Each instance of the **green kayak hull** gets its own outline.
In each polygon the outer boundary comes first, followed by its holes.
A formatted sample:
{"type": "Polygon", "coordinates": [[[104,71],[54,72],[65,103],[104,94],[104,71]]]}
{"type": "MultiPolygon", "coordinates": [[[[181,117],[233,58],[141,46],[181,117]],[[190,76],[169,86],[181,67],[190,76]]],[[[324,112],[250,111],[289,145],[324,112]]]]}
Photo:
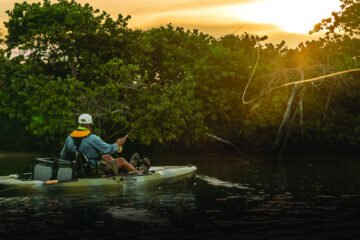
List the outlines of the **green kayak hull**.
{"type": "Polygon", "coordinates": [[[60,189],[64,191],[91,189],[99,188],[104,189],[133,190],[143,188],[160,187],[179,182],[193,180],[195,176],[197,168],[194,166],[161,166],[157,167],[151,167],[149,174],[124,175],[112,176],[106,176],[94,178],[82,178],[63,181],[22,180],[17,178],[16,175],[0,176],[0,188],[12,188],[22,190],[39,191],[60,189]]]}

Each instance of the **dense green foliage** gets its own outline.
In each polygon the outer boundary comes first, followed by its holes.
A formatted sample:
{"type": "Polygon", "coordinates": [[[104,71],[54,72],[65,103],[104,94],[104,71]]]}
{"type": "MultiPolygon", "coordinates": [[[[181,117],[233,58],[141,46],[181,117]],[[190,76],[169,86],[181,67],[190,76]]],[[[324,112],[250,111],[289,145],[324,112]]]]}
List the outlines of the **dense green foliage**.
{"type": "MultiPolygon", "coordinates": [[[[127,23],[130,18],[119,15],[115,21],[107,13],[94,9],[89,4],[81,5],[74,1],[60,0],[56,2],[45,1],[31,4],[25,2],[14,6],[8,13],[9,21],[5,23],[8,33],[5,37],[6,50],[0,53],[0,132],[8,137],[2,137],[2,142],[12,142],[33,147],[38,145],[25,143],[35,138],[39,144],[59,147],[70,130],[75,127],[77,115],[86,111],[94,116],[98,133],[105,138],[129,133],[132,141],[141,144],[156,146],[191,145],[209,143],[208,132],[229,140],[248,151],[271,148],[288,103],[292,87],[278,89],[248,105],[242,103],[242,94],[253,70],[259,50],[259,62],[245,99],[252,98],[276,86],[301,79],[301,74],[308,78],[351,68],[359,68],[360,62],[359,15],[360,7],[357,1],[343,0],[343,10],[315,26],[314,31],[327,30],[327,38],[301,44],[295,49],[288,49],[285,42],[274,45],[264,42],[267,36],[255,36],[245,33],[238,35],[228,35],[217,39],[196,30],[191,31],[169,25],[144,31],[127,28],[127,23]],[[337,29],[342,30],[342,35],[337,34],[337,29]]],[[[324,149],[357,149],[360,144],[360,91],[359,73],[352,73],[300,86],[293,109],[288,149],[295,150],[315,150],[314,146],[324,149]]]]}

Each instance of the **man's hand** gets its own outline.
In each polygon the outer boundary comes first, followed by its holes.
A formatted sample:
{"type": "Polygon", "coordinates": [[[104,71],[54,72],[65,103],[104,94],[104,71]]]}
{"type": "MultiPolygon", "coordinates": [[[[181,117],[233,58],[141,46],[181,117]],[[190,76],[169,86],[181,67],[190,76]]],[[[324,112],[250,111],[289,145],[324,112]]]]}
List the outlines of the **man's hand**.
{"type": "Polygon", "coordinates": [[[119,146],[121,146],[125,143],[128,136],[127,134],[126,136],[125,136],[121,138],[117,139],[115,143],[119,146]]]}

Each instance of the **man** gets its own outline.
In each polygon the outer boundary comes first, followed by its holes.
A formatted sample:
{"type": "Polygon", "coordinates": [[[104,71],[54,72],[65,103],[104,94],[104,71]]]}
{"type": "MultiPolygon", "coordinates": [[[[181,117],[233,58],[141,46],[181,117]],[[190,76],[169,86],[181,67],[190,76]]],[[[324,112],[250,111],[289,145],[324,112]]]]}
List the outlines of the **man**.
{"type": "MultiPolygon", "coordinates": [[[[110,155],[116,153],[119,148],[121,148],[126,141],[127,135],[125,137],[117,139],[115,143],[109,144],[105,142],[98,136],[92,133],[92,129],[93,123],[92,116],[88,114],[81,114],[78,119],[79,127],[71,133],[66,140],[63,148],[60,154],[60,159],[70,159],[71,153],[78,151],[85,155],[89,161],[91,165],[96,166],[101,160],[102,156],[108,154],[110,155]]],[[[123,158],[115,159],[119,169],[124,169],[130,172],[137,172],[134,166],[129,163],[123,158]]]]}

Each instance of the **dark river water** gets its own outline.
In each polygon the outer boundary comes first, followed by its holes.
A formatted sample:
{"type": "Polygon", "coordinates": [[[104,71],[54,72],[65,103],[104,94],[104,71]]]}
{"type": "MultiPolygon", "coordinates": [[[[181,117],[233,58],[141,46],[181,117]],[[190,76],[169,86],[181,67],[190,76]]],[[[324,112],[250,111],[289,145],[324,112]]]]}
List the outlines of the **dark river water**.
{"type": "MultiPolygon", "coordinates": [[[[360,239],[360,160],[358,156],[304,156],[292,157],[284,163],[275,163],[263,158],[242,159],[238,157],[212,156],[166,156],[152,158],[152,165],[184,165],[189,163],[197,166],[198,170],[195,182],[148,190],[124,192],[109,192],[105,191],[70,193],[49,192],[39,193],[20,193],[12,190],[0,189],[0,239],[157,239],[360,239]]],[[[19,172],[29,165],[34,156],[27,154],[0,154],[0,176],[19,172]]]]}

